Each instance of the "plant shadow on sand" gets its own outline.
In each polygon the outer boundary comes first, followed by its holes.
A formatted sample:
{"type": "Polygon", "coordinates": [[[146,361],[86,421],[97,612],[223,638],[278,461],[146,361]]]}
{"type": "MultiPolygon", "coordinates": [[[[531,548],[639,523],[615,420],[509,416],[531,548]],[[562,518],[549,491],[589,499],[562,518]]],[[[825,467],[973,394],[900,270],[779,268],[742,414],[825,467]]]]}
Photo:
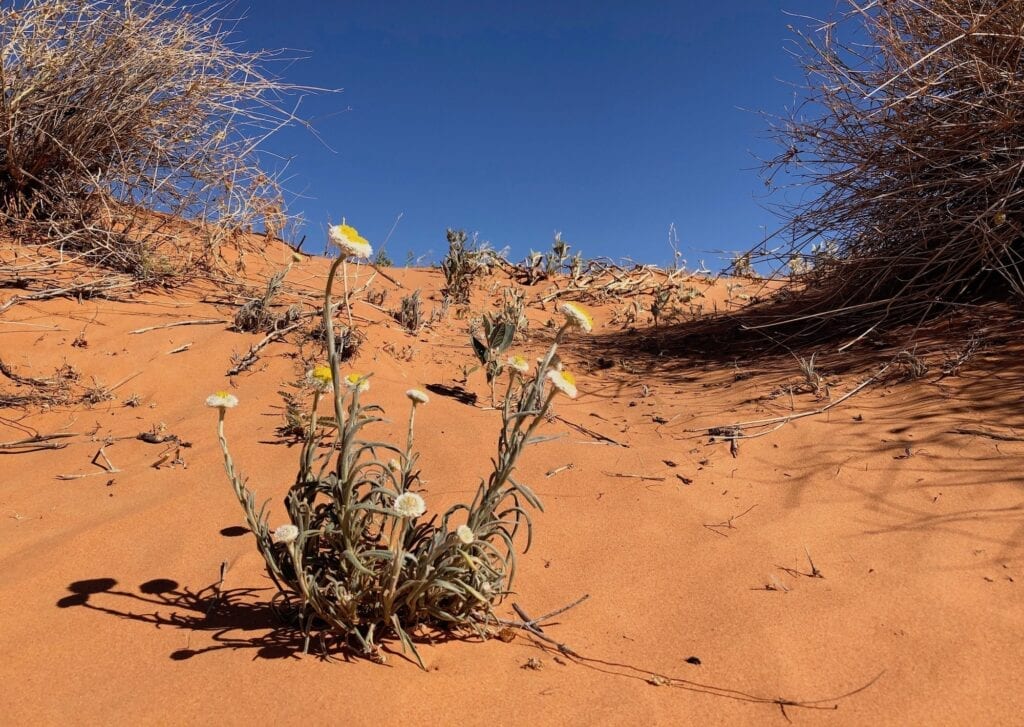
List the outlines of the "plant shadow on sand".
{"type": "MultiPolygon", "coordinates": [[[[254,650],[254,659],[279,659],[298,658],[307,653],[307,646],[302,630],[296,625],[289,625],[281,608],[270,600],[255,601],[254,596],[272,589],[262,588],[220,589],[218,582],[194,591],[168,578],[155,578],[140,584],[137,593],[117,588],[119,582],[110,576],[74,581],[67,586],[69,593],[55,604],[59,609],[82,608],[162,628],[168,627],[190,632],[209,634],[213,644],[204,647],[179,649],[169,654],[171,660],[184,661],[200,655],[222,650],[254,650]],[[150,613],[139,613],[98,603],[99,597],[106,601],[112,597],[171,610],[165,615],[158,609],[150,613]]],[[[786,716],[786,709],[836,710],[840,701],[870,688],[883,676],[883,672],[846,693],[821,699],[802,700],[762,696],[747,692],[662,674],[635,665],[582,655],[565,646],[533,639],[524,631],[531,644],[546,653],[606,675],[663,687],[670,687],[726,699],[776,707],[786,716]]],[[[354,662],[360,660],[341,642],[329,643],[321,637],[308,645],[309,655],[322,660],[354,662]]],[[[435,644],[459,640],[477,640],[472,634],[433,634],[416,638],[421,643],[435,644]]],[[[383,643],[382,651],[415,665],[415,661],[383,643]]]]}
{"type": "MultiPolygon", "coordinates": [[[[343,641],[321,637],[307,641],[298,623],[293,624],[287,606],[268,599],[255,600],[271,588],[220,589],[218,582],[194,591],[168,578],[155,578],[140,584],[137,593],[117,588],[119,582],[115,578],[103,577],[72,582],[67,587],[70,594],[55,602],[58,609],[83,608],[161,628],[169,627],[189,632],[209,634],[213,644],[195,649],[179,649],[168,655],[171,660],[182,661],[207,653],[223,650],[252,650],[256,659],[298,658],[305,653],[329,661],[355,661],[356,657],[343,641]],[[167,614],[158,609],[148,613],[105,605],[111,596],[122,599],[121,603],[138,603],[169,609],[167,614]]],[[[462,638],[452,633],[418,639],[426,644],[462,638]]],[[[414,662],[399,651],[394,651],[384,644],[382,649],[385,653],[414,662]]]]}

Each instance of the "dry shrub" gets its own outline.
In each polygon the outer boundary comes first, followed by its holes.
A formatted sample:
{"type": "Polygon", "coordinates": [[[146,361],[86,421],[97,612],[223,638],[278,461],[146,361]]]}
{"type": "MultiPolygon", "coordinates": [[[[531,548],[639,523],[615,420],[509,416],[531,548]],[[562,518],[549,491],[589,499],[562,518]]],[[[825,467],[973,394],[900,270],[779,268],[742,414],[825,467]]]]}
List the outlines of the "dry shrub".
{"type": "Polygon", "coordinates": [[[199,221],[204,237],[200,256],[210,261],[225,237],[264,223],[269,234],[277,236],[288,222],[281,210],[281,192],[274,175],[261,170],[260,142],[296,118],[280,104],[299,87],[284,84],[264,70],[275,53],[242,51],[214,10],[178,7],[170,0],[87,0],[65,1],[29,0],[0,8],[0,44],[3,100],[0,104],[0,214],[19,231],[85,255],[90,261],[150,281],[194,270],[168,222],[178,217],[199,221]]]}
{"type": "Polygon", "coordinates": [[[920,319],[948,304],[982,296],[1024,293],[1024,205],[1024,179],[1020,172],[1024,157],[1024,4],[1016,0],[883,0],[849,5],[851,12],[800,35],[798,56],[806,74],[801,103],[774,128],[784,151],[764,167],[769,185],[784,171],[800,189],[785,192],[790,202],[779,205],[788,222],[783,232],[790,242],[762,256],[785,266],[796,259],[797,307],[806,327],[833,331],[920,319]]]}

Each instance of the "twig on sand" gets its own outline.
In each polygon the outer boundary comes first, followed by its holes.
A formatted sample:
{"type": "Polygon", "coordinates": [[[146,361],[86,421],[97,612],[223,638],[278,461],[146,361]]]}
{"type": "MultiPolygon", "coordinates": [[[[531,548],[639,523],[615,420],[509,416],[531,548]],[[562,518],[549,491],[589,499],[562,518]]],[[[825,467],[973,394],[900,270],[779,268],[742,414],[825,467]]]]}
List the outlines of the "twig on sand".
{"type": "Polygon", "coordinates": [[[665,481],[667,477],[659,476],[651,476],[639,474],[627,473],[622,473],[603,471],[602,473],[607,476],[619,478],[638,479],[644,481],[665,481]]]}
{"type": "Polygon", "coordinates": [[[744,516],[757,507],[756,503],[740,514],[731,516],[726,520],[722,522],[714,524],[706,523],[702,526],[723,537],[729,537],[726,533],[720,531],[720,529],[735,529],[734,521],[744,516]]]}
{"type": "Polygon", "coordinates": [[[182,326],[201,325],[227,324],[232,322],[224,319],[197,319],[195,320],[185,320],[161,325],[146,327],[134,330],[128,332],[128,335],[134,335],[152,331],[165,329],[182,326]]]}
{"type": "Polygon", "coordinates": [[[494,618],[495,622],[503,626],[520,629],[539,639],[556,647],[560,652],[569,656],[580,656],[577,652],[573,651],[569,646],[546,635],[543,631],[541,623],[565,612],[589,599],[589,594],[585,594],[572,603],[536,618],[531,618],[516,602],[511,605],[522,620],[520,621],[500,619],[494,618]]]}
{"type": "Polygon", "coordinates": [[[608,443],[625,448],[630,446],[620,442],[600,433],[590,429],[584,426],[568,420],[559,415],[554,415],[552,418],[559,421],[584,434],[596,440],[608,443]]]}
{"type": "Polygon", "coordinates": [[[248,369],[258,360],[260,351],[278,338],[302,325],[302,321],[299,321],[283,328],[273,331],[251,347],[226,374],[228,376],[234,376],[248,369]]]}
{"type": "Polygon", "coordinates": [[[99,449],[92,459],[91,464],[100,467],[102,471],[89,473],[77,474],[57,475],[56,479],[65,481],[79,479],[102,474],[112,474],[121,472],[121,470],[115,467],[106,455],[104,446],[99,449]]]}
{"type": "Polygon", "coordinates": [[[1008,441],[1017,442],[1024,441],[1024,436],[991,431],[979,428],[961,427],[963,428],[955,428],[947,431],[946,433],[973,436],[979,436],[989,438],[1000,441],[1008,441]]]}
{"type": "Polygon", "coordinates": [[[574,467],[573,463],[569,463],[552,469],[546,472],[545,475],[547,477],[551,477],[563,471],[570,470],[574,467]]]}
{"type": "Polygon", "coordinates": [[[11,380],[18,384],[44,388],[52,386],[56,383],[52,380],[32,378],[18,375],[2,360],[0,360],[0,374],[11,380]]]}
{"type": "Polygon", "coordinates": [[[732,448],[736,447],[737,440],[757,438],[773,432],[792,421],[803,418],[822,414],[844,402],[881,378],[892,364],[888,364],[876,373],[839,398],[819,408],[794,414],[758,420],[754,420],[700,429],[688,429],[683,431],[692,432],[706,431],[713,440],[729,441],[732,448]],[[742,431],[748,428],[763,428],[773,427],[764,431],[746,434],[742,431]]]}
{"type": "Polygon", "coordinates": [[[55,434],[37,435],[20,440],[8,442],[0,442],[0,454],[14,454],[31,452],[41,450],[52,450],[65,448],[69,443],[52,441],[76,436],[74,433],[53,433],[55,434]]]}
{"type": "Polygon", "coordinates": [[[137,283],[133,281],[112,281],[91,282],[60,288],[55,288],[24,295],[14,295],[0,306],[0,314],[13,306],[22,302],[31,301],[38,301],[73,295],[91,295],[105,293],[117,289],[135,287],[137,283]]]}

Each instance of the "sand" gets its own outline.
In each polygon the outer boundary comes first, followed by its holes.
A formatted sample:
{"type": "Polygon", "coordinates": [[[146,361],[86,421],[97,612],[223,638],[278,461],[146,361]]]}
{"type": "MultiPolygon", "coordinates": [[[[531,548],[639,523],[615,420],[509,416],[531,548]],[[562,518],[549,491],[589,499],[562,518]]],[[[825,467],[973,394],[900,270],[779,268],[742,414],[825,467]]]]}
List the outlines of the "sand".
{"type": "MultiPolygon", "coordinates": [[[[511,600],[535,616],[590,595],[544,628],[582,657],[573,659],[521,635],[509,643],[466,638],[422,645],[426,673],[390,642],[387,666],[356,659],[322,660],[276,621],[268,605],[273,592],[223,471],[206,394],[226,387],[241,400],[226,424],[234,458],[260,496],[272,500],[272,523],[283,518],[280,500],[293,476],[298,450],[275,431],[283,423],[280,390],[300,375],[312,344],[272,343],[250,370],[228,379],[232,359],[261,338],[218,323],[129,332],[184,320],[231,319],[238,301],[223,284],[197,283],[182,288],[109,299],[25,301],[0,314],[0,359],[21,376],[45,377],[66,362],[80,373],[79,386],[117,387],[109,402],[0,409],[0,443],[21,439],[29,432],[73,432],[63,449],[0,454],[0,704],[7,723],[190,723],[487,724],[1020,724],[1024,700],[1024,443],[1011,438],[1024,430],[1021,348],[1011,336],[981,350],[952,376],[941,373],[942,345],[935,344],[930,372],[917,380],[875,382],[828,411],[738,443],[708,440],[706,428],[821,408],[852,390],[876,369],[865,365],[825,374],[829,394],[777,392],[801,379],[793,358],[673,357],[622,351],[651,324],[643,313],[631,335],[612,322],[619,301],[593,307],[596,331],[565,343],[563,357],[579,374],[579,398],[559,401],[543,432],[561,438],[529,448],[518,469],[544,501],[531,551],[521,558],[516,595],[499,608],[512,617],[511,600]],[[150,430],[179,440],[156,445],[135,438],[150,430]],[[91,463],[101,446],[115,473],[91,463]],[[955,429],[1010,433],[1007,441],[955,429]],[[222,600],[210,600],[223,568],[222,600]]],[[[409,387],[462,386],[480,395],[476,406],[435,393],[417,416],[425,499],[437,505],[469,496],[487,469],[499,422],[479,371],[460,381],[473,356],[458,311],[413,336],[360,296],[353,309],[367,338],[350,368],[373,373],[371,394],[395,419],[377,432],[400,437],[409,387]]],[[[404,290],[376,275],[370,286],[390,291],[382,309],[420,287],[428,313],[441,299],[441,272],[397,268],[386,271],[404,290]]],[[[554,307],[530,306],[531,339],[520,347],[532,358],[544,350],[554,307]]],[[[290,284],[314,290],[322,285],[327,262],[311,257],[289,272],[290,284]]],[[[288,261],[281,245],[246,273],[253,285],[288,261]]],[[[472,311],[492,305],[506,279],[498,275],[478,285],[472,311]]],[[[716,284],[705,301],[729,309],[725,283],[716,284]]],[[[358,288],[373,272],[363,265],[352,278],[358,288]]],[[[20,291],[1,289],[0,304],[20,291]]],[[[0,391],[21,390],[0,378],[0,391]]]]}

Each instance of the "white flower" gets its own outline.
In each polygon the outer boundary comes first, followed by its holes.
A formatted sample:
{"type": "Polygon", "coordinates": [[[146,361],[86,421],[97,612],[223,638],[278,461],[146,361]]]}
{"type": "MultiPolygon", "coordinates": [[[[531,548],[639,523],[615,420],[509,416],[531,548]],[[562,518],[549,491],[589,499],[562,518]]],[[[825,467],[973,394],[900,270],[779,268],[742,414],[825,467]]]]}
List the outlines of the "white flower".
{"type": "Polygon", "coordinates": [[[426,509],[425,503],[422,497],[416,493],[406,492],[396,496],[394,503],[394,508],[400,517],[407,518],[415,518],[423,515],[426,509]]]}
{"type": "Polygon", "coordinates": [[[353,390],[357,390],[360,392],[365,392],[371,387],[368,378],[363,373],[354,372],[345,377],[345,382],[348,387],[353,390]]]}
{"type": "Polygon", "coordinates": [[[456,534],[458,538],[463,544],[468,545],[473,543],[475,539],[475,535],[472,529],[466,525],[459,525],[456,530],[456,534]]]}
{"type": "Polygon", "coordinates": [[[412,401],[414,405],[419,404],[426,404],[429,400],[428,396],[423,392],[417,389],[411,389],[406,392],[406,396],[412,401]]]}
{"type": "Polygon", "coordinates": [[[565,302],[560,305],[558,309],[562,314],[566,316],[567,321],[573,325],[580,328],[587,333],[591,332],[593,327],[593,321],[587,310],[583,307],[570,302],[565,302]]]}
{"type": "Polygon", "coordinates": [[[370,258],[373,252],[370,244],[365,238],[361,237],[355,228],[345,223],[328,227],[328,238],[330,243],[339,249],[343,256],[358,258],[370,258]]]}
{"type": "Polygon", "coordinates": [[[508,366],[513,369],[524,375],[529,372],[529,364],[523,356],[518,355],[508,356],[507,363],[508,366]]]}
{"type": "Polygon", "coordinates": [[[235,408],[239,404],[237,397],[225,391],[219,391],[207,397],[205,402],[208,407],[223,409],[235,408]]]}
{"type": "Polygon", "coordinates": [[[572,399],[576,398],[578,392],[575,383],[575,377],[567,370],[557,371],[559,370],[552,370],[547,373],[546,377],[556,389],[572,399]]]}
{"type": "Polygon", "coordinates": [[[295,525],[287,524],[278,527],[272,534],[272,541],[278,543],[291,544],[299,537],[299,530],[295,525]]]}
{"type": "Polygon", "coordinates": [[[397,472],[401,470],[401,465],[397,459],[392,458],[388,461],[387,465],[388,469],[392,472],[397,472]]]}

